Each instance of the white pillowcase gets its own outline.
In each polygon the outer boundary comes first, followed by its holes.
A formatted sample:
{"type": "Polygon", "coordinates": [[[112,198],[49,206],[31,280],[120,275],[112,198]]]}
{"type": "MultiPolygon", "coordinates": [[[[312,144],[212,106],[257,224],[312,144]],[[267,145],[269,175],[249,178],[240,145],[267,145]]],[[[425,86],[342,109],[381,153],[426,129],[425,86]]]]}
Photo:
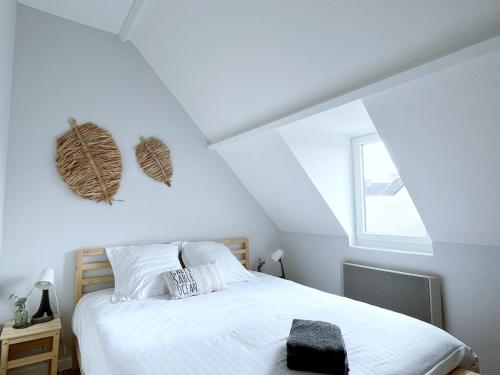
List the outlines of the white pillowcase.
{"type": "Polygon", "coordinates": [[[168,271],[161,274],[165,282],[172,299],[179,299],[188,297],[222,290],[228,288],[225,284],[221,271],[216,262],[211,262],[211,263],[193,267],[168,271]]]}
{"type": "Polygon", "coordinates": [[[220,243],[209,241],[203,241],[201,242],[189,242],[184,245],[182,249],[182,258],[186,267],[193,267],[213,262],[216,261],[221,270],[223,275],[224,281],[228,284],[251,280],[256,278],[251,273],[247,271],[237,258],[233,255],[230,249],[224,245],[220,243]]]}
{"type": "Polygon", "coordinates": [[[161,277],[161,273],[171,270],[182,268],[178,258],[178,246],[170,244],[157,244],[153,245],[112,247],[106,248],[106,253],[111,264],[115,280],[115,287],[112,299],[113,303],[135,299],[139,299],[166,294],[166,289],[161,277]]]}

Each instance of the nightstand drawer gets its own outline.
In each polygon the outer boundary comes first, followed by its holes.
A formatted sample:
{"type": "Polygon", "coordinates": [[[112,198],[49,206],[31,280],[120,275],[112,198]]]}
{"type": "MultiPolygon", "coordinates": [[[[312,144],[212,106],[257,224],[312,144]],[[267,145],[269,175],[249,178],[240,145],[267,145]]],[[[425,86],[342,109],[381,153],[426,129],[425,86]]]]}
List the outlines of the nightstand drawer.
{"type": "Polygon", "coordinates": [[[9,360],[14,360],[23,358],[29,356],[38,354],[42,354],[48,352],[52,352],[53,344],[53,339],[51,335],[47,337],[23,342],[9,345],[9,349],[8,356],[9,360]]]}

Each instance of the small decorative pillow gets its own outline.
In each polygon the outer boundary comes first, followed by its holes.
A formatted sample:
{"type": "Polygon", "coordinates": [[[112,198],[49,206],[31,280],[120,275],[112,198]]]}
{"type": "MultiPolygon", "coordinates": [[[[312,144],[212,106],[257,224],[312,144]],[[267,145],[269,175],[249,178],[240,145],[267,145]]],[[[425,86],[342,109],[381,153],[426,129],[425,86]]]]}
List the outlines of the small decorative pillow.
{"type": "Polygon", "coordinates": [[[193,267],[169,271],[161,273],[172,299],[179,299],[201,294],[209,293],[216,291],[220,291],[227,288],[224,281],[221,271],[216,262],[212,262],[210,263],[194,267],[193,267]]]}

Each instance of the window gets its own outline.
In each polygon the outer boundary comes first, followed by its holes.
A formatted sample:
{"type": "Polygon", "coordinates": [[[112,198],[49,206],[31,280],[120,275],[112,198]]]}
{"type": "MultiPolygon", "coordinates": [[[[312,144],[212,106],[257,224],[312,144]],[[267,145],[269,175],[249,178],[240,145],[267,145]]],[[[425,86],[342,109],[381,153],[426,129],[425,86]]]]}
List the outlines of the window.
{"type": "Polygon", "coordinates": [[[356,221],[356,246],[432,254],[431,242],[421,219],[395,166],[384,144],[378,136],[375,134],[353,139],[355,205],[356,221]]]}

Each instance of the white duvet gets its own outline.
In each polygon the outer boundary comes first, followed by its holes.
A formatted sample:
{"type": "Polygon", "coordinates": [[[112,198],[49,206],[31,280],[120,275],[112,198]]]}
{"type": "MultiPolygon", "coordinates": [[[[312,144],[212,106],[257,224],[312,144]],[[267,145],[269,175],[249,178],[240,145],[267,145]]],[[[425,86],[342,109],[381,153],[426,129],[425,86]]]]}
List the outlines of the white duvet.
{"type": "Polygon", "coordinates": [[[341,327],[347,349],[351,375],[408,375],[412,374],[445,375],[458,366],[477,370],[477,358],[471,349],[455,338],[436,327],[403,315],[273,277],[255,273],[258,280],[233,284],[226,290],[180,300],[169,300],[167,296],[116,304],[111,304],[112,289],[91,293],[83,297],[77,306],[73,318],[73,330],[79,341],[83,369],[86,375],[176,375],[201,374],[205,375],[248,374],[300,374],[286,368],[286,341],[292,320],[296,318],[329,321],[341,327]]]}

